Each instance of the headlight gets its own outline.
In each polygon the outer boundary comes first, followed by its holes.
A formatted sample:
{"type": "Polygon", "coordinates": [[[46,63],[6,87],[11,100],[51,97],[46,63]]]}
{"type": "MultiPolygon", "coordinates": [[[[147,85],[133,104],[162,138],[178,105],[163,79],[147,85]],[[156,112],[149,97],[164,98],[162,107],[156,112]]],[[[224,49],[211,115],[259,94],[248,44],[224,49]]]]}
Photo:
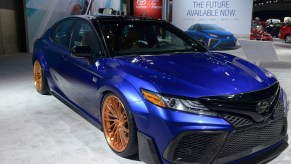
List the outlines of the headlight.
{"type": "Polygon", "coordinates": [[[212,111],[211,111],[202,104],[197,100],[193,99],[186,99],[163,95],[153,92],[142,89],[142,93],[146,100],[160,107],[173,109],[176,110],[185,112],[189,112],[202,115],[215,116],[218,114],[212,111]]]}
{"type": "Polygon", "coordinates": [[[276,76],[266,69],[262,67],[259,68],[262,69],[262,70],[268,78],[276,78],[276,76]]]}
{"type": "Polygon", "coordinates": [[[209,34],[209,36],[214,37],[218,37],[218,35],[213,34],[209,34]]]}

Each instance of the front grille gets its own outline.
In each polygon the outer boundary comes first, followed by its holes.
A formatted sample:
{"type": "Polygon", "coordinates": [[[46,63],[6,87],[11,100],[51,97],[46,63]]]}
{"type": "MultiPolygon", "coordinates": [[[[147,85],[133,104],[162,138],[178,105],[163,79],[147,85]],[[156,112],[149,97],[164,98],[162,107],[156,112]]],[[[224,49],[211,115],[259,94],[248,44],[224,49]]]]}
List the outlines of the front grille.
{"type": "Polygon", "coordinates": [[[183,137],[182,138],[179,142],[178,145],[175,150],[174,156],[174,160],[177,161],[190,162],[197,161],[201,161],[201,160],[206,153],[208,153],[207,151],[211,150],[212,144],[210,144],[217,140],[218,135],[200,134],[191,134],[183,137]]]}
{"type": "Polygon", "coordinates": [[[283,101],[280,100],[277,104],[275,108],[274,115],[273,113],[273,118],[279,118],[285,116],[286,114],[284,106],[283,101]]]}
{"type": "Polygon", "coordinates": [[[255,126],[251,128],[243,130],[238,130],[234,131],[230,134],[229,138],[223,148],[220,152],[217,158],[217,163],[224,163],[232,161],[260,150],[277,142],[284,138],[286,134],[286,118],[282,118],[282,119],[276,121],[272,121],[272,122],[265,126],[259,127],[255,126]]]}
{"type": "MultiPolygon", "coordinates": [[[[237,114],[231,113],[233,114],[227,113],[223,113],[225,114],[220,114],[220,116],[230,123],[233,127],[238,128],[240,128],[253,125],[253,124],[257,124],[250,118],[245,117],[247,116],[240,116],[237,114]]],[[[281,99],[280,101],[278,101],[274,108],[274,112],[272,116],[273,119],[279,119],[285,116],[286,116],[286,112],[284,107],[283,102],[281,99]]]]}
{"type": "Polygon", "coordinates": [[[203,105],[212,110],[218,113],[235,127],[242,127],[251,123],[244,119],[249,119],[255,123],[260,122],[272,115],[278,102],[279,96],[280,94],[279,85],[280,84],[276,83],[269,87],[262,90],[234,95],[219,96],[203,97],[199,100],[203,105]],[[262,112],[257,111],[260,106],[258,105],[263,103],[267,103],[268,107],[262,112]],[[230,116],[224,116],[221,114],[227,114],[230,116]]]}
{"type": "Polygon", "coordinates": [[[235,115],[229,114],[221,114],[221,118],[222,117],[226,120],[233,126],[236,128],[239,128],[251,125],[254,123],[252,120],[247,118],[235,115]]]}
{"type": "Polygon", "coordinates": [[[234,42],[224,42],[220,44],[217,46],[220,48],[231,48],[236,46],[236,43],[234,42]]]}
{"type": "Polygon", "coordinates": [[[192,131],[194,132],[187,132],[183,133],[174,139],[168,146],[163,155],[163,157],[172,163],[210,163],[218,153],[219,151],[222,147],[228,134],[227,132],[220,132],[216,131],[212,132],[208,132],[206,131],[202,132],[196,131],[198,132],[192,131]]]}

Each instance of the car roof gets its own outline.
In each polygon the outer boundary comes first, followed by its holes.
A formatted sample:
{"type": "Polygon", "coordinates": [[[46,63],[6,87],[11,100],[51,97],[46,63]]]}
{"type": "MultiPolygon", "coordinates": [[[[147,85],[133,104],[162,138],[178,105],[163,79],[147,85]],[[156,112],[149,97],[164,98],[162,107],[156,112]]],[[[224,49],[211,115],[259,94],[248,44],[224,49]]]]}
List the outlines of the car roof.
{"type": "Polygon", "coordinates": [[[87,15],[77,15],[71,16],[69,17],[81,18],[89,20],[95,19],[96,20],[137,20],[135,21],[144,20],[161,20],[159,19],[150,18],[144,17],[128,16],[120,15],[107,15],[101,14],[103,15],[93,15],[95,16],[87,15]]]}

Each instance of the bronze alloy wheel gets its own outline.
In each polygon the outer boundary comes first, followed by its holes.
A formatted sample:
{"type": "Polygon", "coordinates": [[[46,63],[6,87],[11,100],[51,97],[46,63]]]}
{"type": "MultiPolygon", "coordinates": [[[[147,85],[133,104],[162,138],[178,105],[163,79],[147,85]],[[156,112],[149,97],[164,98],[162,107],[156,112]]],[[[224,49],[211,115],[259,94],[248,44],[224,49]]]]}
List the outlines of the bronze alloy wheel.
{"type": "Polygon", "coordinates": [[[129,129],[128,118],[126,111],[123,104],[119,98],[114,95],[110,95],[106,97],[105,97],[102,108],[102,118],[103,130],[107,141],[110,147],[115,151],[119,153],[124,151],[128,146],[130,133],[129,129]]]}
{"type": "Polygon", "coordinates": [[[43,79],[42,75],[42,71],[41,66],[38,60],[35,60],[34,65],[33,71],[34,79],[34,83],[35,87],[38,92],[41,92],[43,82],[42,79],[43,79]]]}

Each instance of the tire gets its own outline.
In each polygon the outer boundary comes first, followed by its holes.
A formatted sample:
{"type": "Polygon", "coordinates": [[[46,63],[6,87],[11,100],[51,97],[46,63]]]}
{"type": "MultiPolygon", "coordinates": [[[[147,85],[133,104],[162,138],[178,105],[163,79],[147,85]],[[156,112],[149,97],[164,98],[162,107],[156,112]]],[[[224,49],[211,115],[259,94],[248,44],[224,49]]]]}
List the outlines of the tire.
{"type": "Polygon", "coordinates": [[[285,42],[287,43],[291,43],[291,35],[290,34],[285,37],[285,42]]]}
{"type": "Polygon", "coordinates": [[[108,93],[110,94],[106,94],[102,102],[102,127],[105,138],[110,148],[118,155],[122,157],[129,157],[137,154],[138,149],[137,142],[137,136],[136,127],[132,116],[129,111],[125,107],[123,102],[113,93],[108,93]]]}
{"type": "Polygon", "coordinates": [[[46,77],[38,59],[37,58],[34,62],[33,69],[34,85],[37,92],[43,95],[48,95],[49,93],[49,88],[46,77]]]}

